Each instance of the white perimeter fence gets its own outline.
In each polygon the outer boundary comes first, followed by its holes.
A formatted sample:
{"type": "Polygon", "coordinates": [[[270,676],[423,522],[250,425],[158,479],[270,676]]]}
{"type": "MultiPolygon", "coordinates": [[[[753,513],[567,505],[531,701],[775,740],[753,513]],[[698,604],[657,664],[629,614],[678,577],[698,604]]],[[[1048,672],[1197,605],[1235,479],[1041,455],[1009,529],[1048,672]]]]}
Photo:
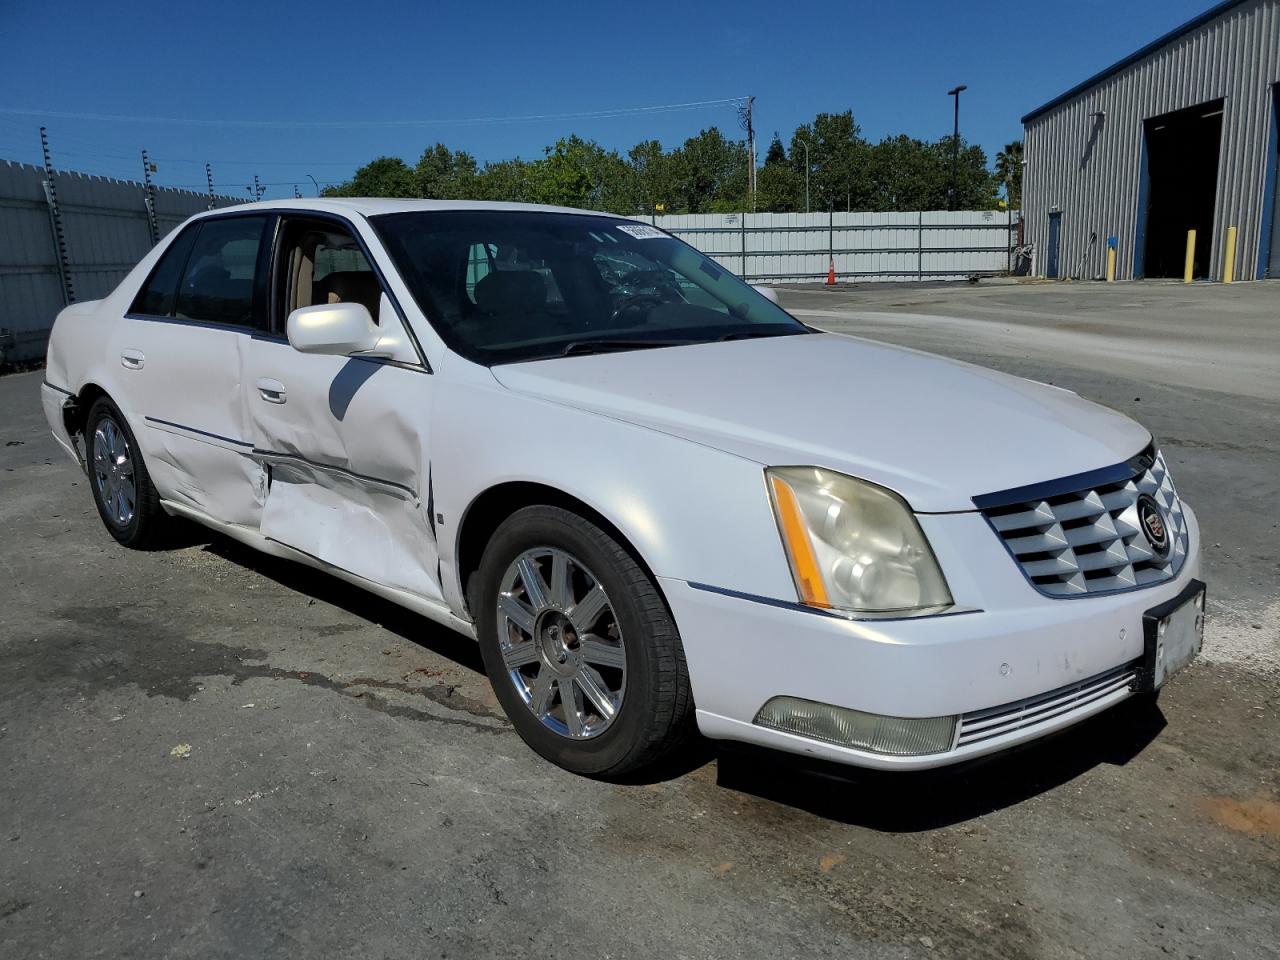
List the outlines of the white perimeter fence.
{"type": "Polygon", "coordinates": [[[832,259],[838,281],[899,281],[953,279],[1011,272],[1018,217],[1014,212],[985,211],[874,213],[852,212],[661,215],[645,218],[714,258],[725,268],[752,282],[824,282],[832,259]]]}

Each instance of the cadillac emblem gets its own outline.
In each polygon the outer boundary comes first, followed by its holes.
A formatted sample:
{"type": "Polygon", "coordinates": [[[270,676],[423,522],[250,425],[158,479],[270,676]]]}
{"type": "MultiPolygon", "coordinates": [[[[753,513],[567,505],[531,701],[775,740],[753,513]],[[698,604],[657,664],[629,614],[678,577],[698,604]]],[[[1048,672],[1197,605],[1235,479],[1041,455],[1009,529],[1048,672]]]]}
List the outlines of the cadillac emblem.
{"type": "Polygon", "coordinates": [[[1161,509],[1153,498],[1145,494],[1139,497],[1137,504],[1139,524],[1145,536],[1155,553],[1163,558],[1168,555],[1170,548],[1169,532],[1161,509]]]}

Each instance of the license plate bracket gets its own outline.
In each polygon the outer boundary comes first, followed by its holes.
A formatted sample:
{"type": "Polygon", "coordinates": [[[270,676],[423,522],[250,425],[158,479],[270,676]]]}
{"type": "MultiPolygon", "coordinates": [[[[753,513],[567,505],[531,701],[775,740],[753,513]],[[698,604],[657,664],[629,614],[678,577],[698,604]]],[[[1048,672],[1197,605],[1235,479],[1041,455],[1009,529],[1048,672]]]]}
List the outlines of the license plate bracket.
{"type": "Polygon", "coordinates": [[[1136,684],[1137,689],[1148,692],[1158,691],[1170,677],[1188,664],[1198,653],[1202,647],[1206,586],[1203,581],[1194,579],[1175,597],[1143,614],[1144,653],[1136,684]]]}

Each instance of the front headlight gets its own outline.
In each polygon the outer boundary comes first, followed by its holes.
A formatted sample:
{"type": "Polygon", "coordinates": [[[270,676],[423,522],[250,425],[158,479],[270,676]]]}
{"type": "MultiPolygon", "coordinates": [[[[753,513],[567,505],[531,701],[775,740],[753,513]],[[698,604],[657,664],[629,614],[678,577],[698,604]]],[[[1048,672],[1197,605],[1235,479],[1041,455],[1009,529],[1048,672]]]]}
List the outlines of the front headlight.
{"type": "Polygon", "coordinates": [[[952,597],[932,551],[911,510],[897,495],[879,486],[817,467],[779,467],[766,470],[773,506],[800,600],[809,605],[877,615],[917,615],[952,606],[952,597]]]}

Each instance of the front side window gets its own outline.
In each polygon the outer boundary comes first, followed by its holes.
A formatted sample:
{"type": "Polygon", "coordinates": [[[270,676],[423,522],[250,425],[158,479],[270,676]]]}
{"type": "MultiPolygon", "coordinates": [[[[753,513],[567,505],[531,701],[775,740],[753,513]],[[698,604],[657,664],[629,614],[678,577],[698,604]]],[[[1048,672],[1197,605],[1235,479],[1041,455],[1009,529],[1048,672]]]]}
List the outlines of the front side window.
{"type": "Polygon", "coordinates": [[[295,309],[327,303],[356,302],[365,306],[374,322],[378,323],[382,290],[379,279],[357,241],[347,229],[329,222],[298,219],[286,220],[280,246],[278,276],[283,280],[281,292],[284,318],[295,309]]]}
{"type": "Polygon", "coordinates": [[[256,326],[254,315],[254,290],[258,257],[266,219],[261,217],[237,217],[204,221],[190,254],[177,297],[174,316],[181,319],[238,326],[256,326]]]}
{"type": "Polygon", "coordinates": [[[594,352],[806,333],[808,329],[742,281],[685,243],[647,225],[598,216],[553,213],[467,210],[388,214],[372,220],[417,301],[450,347],[478,363],[493,364],[594,352]]]}

